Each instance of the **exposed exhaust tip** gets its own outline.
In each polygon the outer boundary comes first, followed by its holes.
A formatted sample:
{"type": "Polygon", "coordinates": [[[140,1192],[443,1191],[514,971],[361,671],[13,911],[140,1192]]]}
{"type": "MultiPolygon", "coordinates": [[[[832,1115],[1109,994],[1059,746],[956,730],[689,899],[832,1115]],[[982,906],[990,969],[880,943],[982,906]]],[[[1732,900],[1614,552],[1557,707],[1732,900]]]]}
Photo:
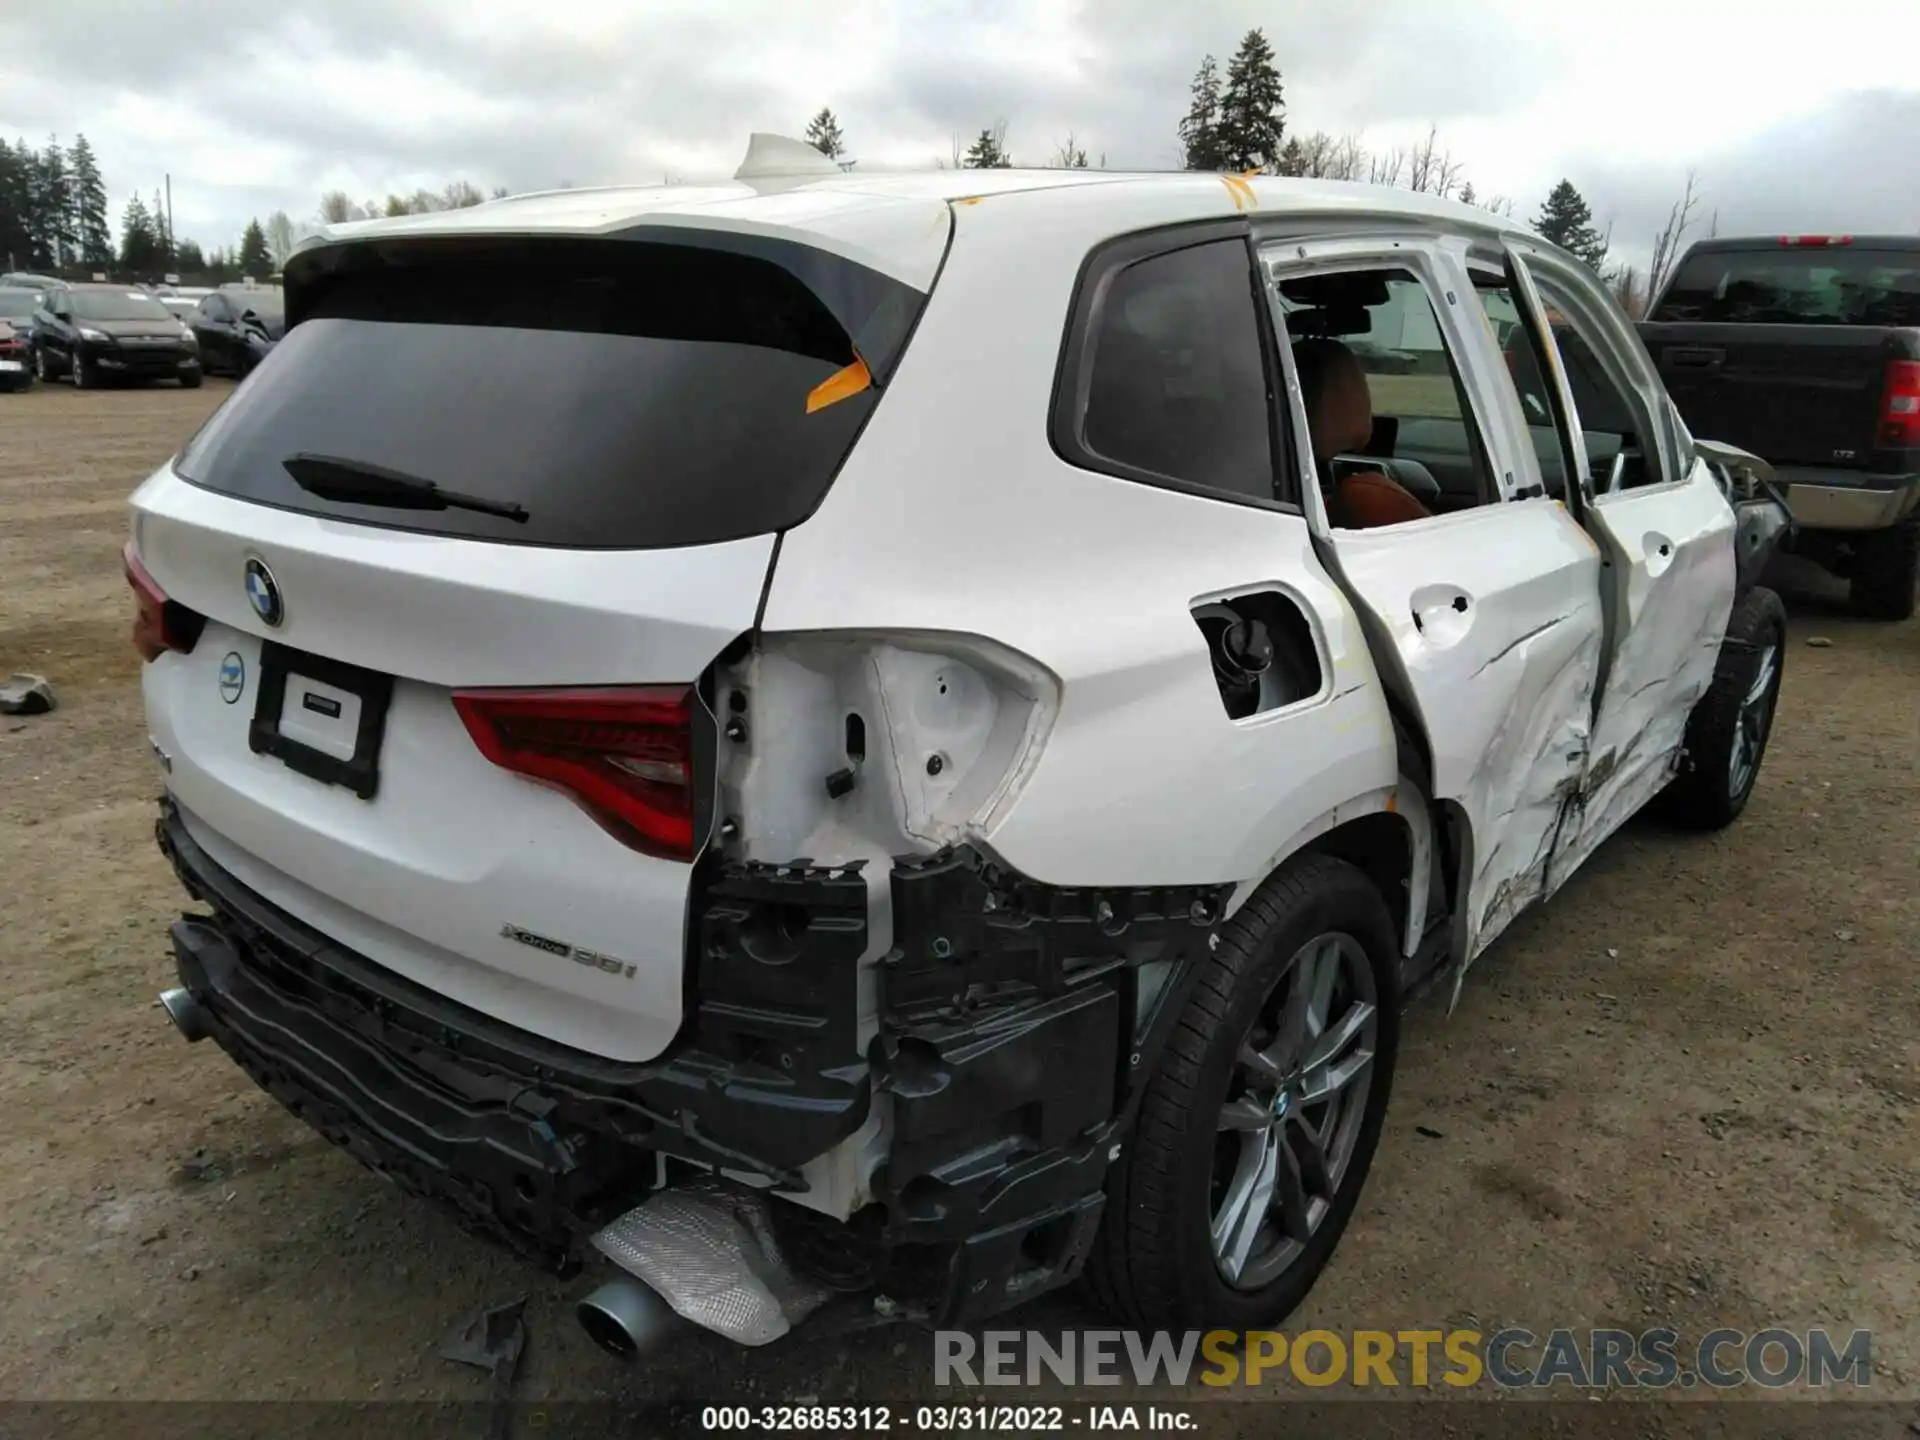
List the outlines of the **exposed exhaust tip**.
{"type": "Polygon", "coordinates": [[[618,1358],[630,1361],[656,1346],[684,1323],[657,1291],[630,1276],[621,1276],[599,1287],[576,1305],[576,1318],[594,1343],[618,1358]]]}
{"type": "Polygon", "coordinates": [[[205,1039],[210,1032],[205,1011],[198,1000],[184,987],[176,987],[160,992],[159,1002],[182,1036],[190,1043],[205,1039]]]}

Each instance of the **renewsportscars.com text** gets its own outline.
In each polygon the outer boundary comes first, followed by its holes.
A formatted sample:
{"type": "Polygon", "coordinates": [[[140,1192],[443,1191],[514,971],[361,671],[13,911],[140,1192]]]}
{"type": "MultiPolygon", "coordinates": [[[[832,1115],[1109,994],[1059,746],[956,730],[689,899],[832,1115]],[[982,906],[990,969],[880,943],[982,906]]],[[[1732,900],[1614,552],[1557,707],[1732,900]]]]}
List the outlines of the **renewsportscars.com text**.
{"type": "Polygon", "coordinates": [[[1091,1331],[1051,1335],[1032,1331],[934,1332],[934,1378],[937,1386],[1020,1385],[1252,1386],[1281,1385],[1377,1387],[1632,1388],[1868,1386],[1872,1377],[1871,1332],[1860,1329],[1839,1337],[1823,1329],[1714,1330],[1688,1343],[1673,1329],[1552,1329],[1544,1333],[1513,1326],[1489,1334],[1474,1330],[1232,1331],[1189,1332],[1091,1331]]]}

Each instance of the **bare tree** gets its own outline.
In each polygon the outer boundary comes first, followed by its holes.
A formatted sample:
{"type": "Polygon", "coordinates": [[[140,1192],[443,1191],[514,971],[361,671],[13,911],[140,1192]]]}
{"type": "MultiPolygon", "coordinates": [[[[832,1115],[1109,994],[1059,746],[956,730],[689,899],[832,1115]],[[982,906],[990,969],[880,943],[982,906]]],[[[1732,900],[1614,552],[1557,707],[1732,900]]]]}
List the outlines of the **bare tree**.
{"type": "Polygon", "coordinates": [[[950,153],[948,163],[944,168],[958,169],[962,168],[967,150],[967,146],[958,135],[950,135],[950,153]]]}
{"type": "Polygon", "coordinates": [[[268,217],[264,227],[267,250],[276,270],[280,269],[291,254],[298,238],[290,217],[283,211],[277,211],[268,217]]]}
{"type": "Polygon", "coordinates": [[[1360,181],[1366,173],[1369,165],[1369,155],[1358,134],[1350,132],[1336,141],[1328,158],[1325,178],[1356,182],[1360,181]]]}
{"type": "Polygon", "coordinates": [[[336,190],[324,193],[321,198],[318,214],[321,221],[326,224],[339,224],[365,218],[363,214],[345,192],[336,190]]]}
{"type": "Polygon", "coordinates": [[[456,179],[448,184],[441,197],[445,208],[451,209],[466,208],[483,203],[485,194],[476,186],[464,179],[456,179]]]}
{"type": "Polygon", "coordinates": [[[1342,180],[1356,180],[1364,177],[1368,169],[1368,156],[1358,136],[1350,133],[1339,138],[1324,130],[1298,137],[1299,174],[1306,178],[1322,178],[1342,180]]]}
{"type": "Polygon", "coordinates": [[[1386,186],[1398,186],[1407,165],[1407,154],[1403,148],[1395,147],[1387,152],[1374,154],[1368,158],[1366,169],[1368,183],[1386,186]]]}
{"type": "Polygon", "coordinates": [[[1460,183],[1465,165],[1453,158],[1450,152],[1439,148],[1436,125],[1430,125],[1428,135],[1407,154],[1407,188],[1417,193],[1429,193],[1444,199],[1450,196],[1460,183]]]}
{"type": "Polygon", "coordinates": [[[1684,235],[1690,226],[1699,198],[1696,194],[1696,174],[1689,169],[1682,196],[1671,206],[1666,224],[1656,236],[1647,278],[1647,292],[1650,299],[1659,294],[1678,259],[1684,235]]]}
{"type": "Polygon", "coordinates": [[[1627,264],[1617,268],[1608,278],[1611,291],[1617,303],[1629,319],[1636,321],[1644,317],[1647,299],[1635,267],[1627,264]]]}
{"type": "Polygon", "coordinates": [[[1512,218],[1513,214],[1514,203],[1511,198],[1503,195],[1496,195],[1482,202],[1478,202],[1482,208],[1494,214],[1507,218],[1512,218]]]}
{"type": "Polygon", "coordinates": [[[1049,168],[1088,169],[1088,158],[1086,150],[1077,146],[1074,132],[1070,131],[1064,141],[1056,147],[1052,158],[1049,162],[1049,168]]]}

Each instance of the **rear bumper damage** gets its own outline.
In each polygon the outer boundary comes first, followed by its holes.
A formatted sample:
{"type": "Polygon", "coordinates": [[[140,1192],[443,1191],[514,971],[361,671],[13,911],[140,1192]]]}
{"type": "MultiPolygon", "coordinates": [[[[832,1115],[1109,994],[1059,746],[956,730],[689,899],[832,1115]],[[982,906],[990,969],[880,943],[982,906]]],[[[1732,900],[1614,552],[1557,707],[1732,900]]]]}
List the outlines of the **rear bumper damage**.
{"type": "Polygon", "coordinates": [[[803,1280],[844,1292],[884,1292],[898,1314],[944,1324],[969,1324],[1077,1277],[1100,1222],[1107,1168],[1121,1152],[1142,1086],[1225,907],[1230,886],[1095,891],[1038,886],[963,846],[895,864],[890,881],[895,943],[877,965],[877,1022],[860,1023],[861,960],[867,949],[867,885],[857,870],[715,862],[696,886],[688,1020],[668,1053],[648,1064],[615,1063],[563,1048],[452,1003],[331,942],[226,874],[193,839],[178,809],[164,801],[157,836],[189,892],[212,913],[182,918],[171,932],[193,1023],[295,1114],[405,1190],[443,1202],[466,1227],[557,1273],[570,1273],[649,1197],[719,1171],[747,1192],[803,1191],[802,1167],[862,1130],[873,1111],[884,1121],[869,1185],[873,1201],[846,1220],[776,1197],[764,1204],[773,1234],[803,1280]]]}

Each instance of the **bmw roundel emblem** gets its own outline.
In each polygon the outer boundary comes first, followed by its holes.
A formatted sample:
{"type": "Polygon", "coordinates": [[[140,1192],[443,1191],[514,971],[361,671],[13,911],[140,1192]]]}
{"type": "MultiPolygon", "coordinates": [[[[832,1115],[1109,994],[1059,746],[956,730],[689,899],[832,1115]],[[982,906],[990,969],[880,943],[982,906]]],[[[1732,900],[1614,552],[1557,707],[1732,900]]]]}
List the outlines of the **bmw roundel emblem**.
{"type": "Polygon", "coordinates": [[[237,703],[245,690],[245,665],[238,652],[229,651],[224,658],[218,673],[218,686],[223,701],[229,705],[237,703]]]}
{"type": "Polygon", "coordinates": [[[245,568],[245,588],[250,605],[258,617],[269,626],[278,627],[284,619],[284,606],[279,589],[270,571],[264,563],[257,559],[248,559],[245,568]]]}

